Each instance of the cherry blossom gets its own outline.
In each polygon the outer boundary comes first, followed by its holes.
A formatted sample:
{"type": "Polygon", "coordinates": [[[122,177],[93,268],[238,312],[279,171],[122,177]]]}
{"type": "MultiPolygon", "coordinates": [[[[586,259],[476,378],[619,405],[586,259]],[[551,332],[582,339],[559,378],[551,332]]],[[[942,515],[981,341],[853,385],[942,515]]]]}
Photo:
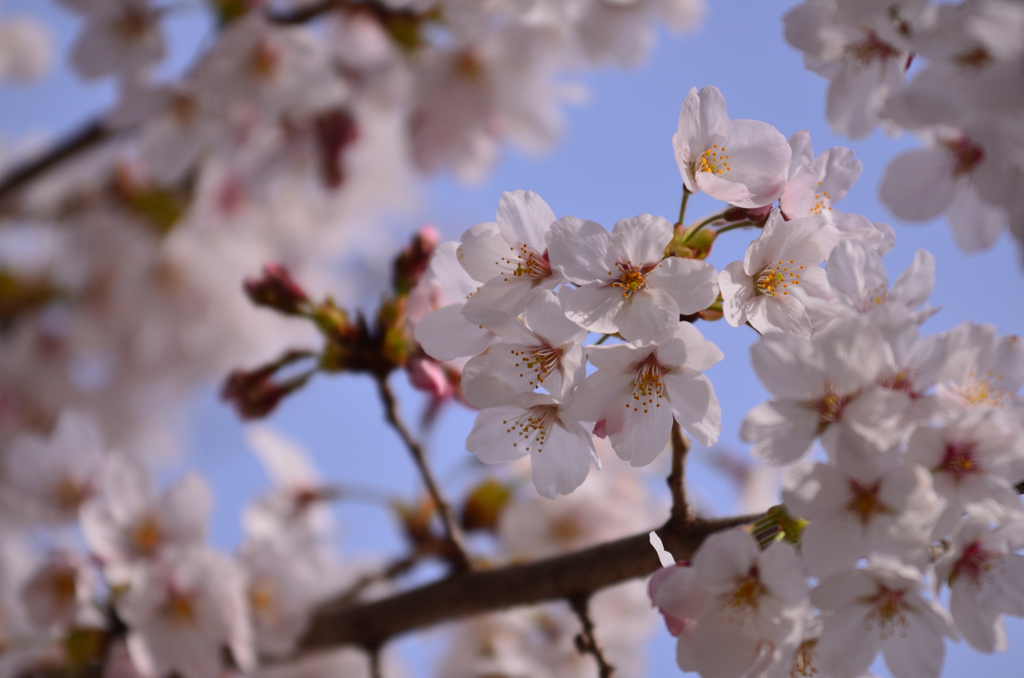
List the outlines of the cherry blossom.
{"type": "Polygon", "coordinates": [[[84,15],[85,25],[72,47],[71,60],[78,73],[84,78],[93,79],[112,74],[124,77],[132,77],[161,61],[167,48],[159,25],[157,15],[147,0],[59,0],[63,5],[84,15]]]}
{"type": "Polygon", "coordinates": [[[968,323],[961,324],[946,334],[947,354],[946,371],[938,394],[942,400],[957,409],[988,408],[1004,408],[1024,383],[1024,343],[1015,335],[998,337],[994,325],[968,323]]]}
{"type": "Polygon", "coordinates": [[[66,551],[53,551],[49,555],[23,587],[21,593],[27,615],[32,624],[43,630],[67,628],[73,625],[100,627],[104,621],[94,605],[93,597],[96,582],[93,573],[81,559],[66,551]]]}
{"type": "Polygon", "coordinates": [[[742,207],[758,207],[770,204],[779,197],[786,182],[785,175],[791,161],[791,150],[784,136],[767,123],[753,120],[730,120],[726,112],[725,101],[717,87],[709,86],[698,91],[694,86],[687,95],[680,113],[678,130],[671,140],[686,189],[693,193],[704,192],[716,199],[742,207]]]}
{"type": "Polygon", "coordinates": [[[130,627],[127,643],[132,662],[144,676],[160,677],[176,671],[186,678],[217,678],[224,669],[222,658],[224,646],[229,647],[233,659],[242,670],[249,670],[254,663],[242,585],[243,579],[236,565],[224,556],[208,550],[184,550],[136,570],[130,582],[130,589],[117,600],[117,612],[130,627]]]}
{"type": "Polygon", "coordinates": [[[692,634],[684,632],[679,637],[678,656],[682,670],[695,670],[705,677],[738,678],[758,666],[765,668],[795,648],[800,640],[806,608],[807,590],[796,553],[791,545],[777,542],[760,552],[749,532],[732,530],[709,536],[694,556],[692,568],[672,567],[656,588],[653,601],[666,614],[678,619],[695,620],[696,624],[692,634]]]}
{"type": "Polygon", "coordinates": [[[880,331],[866,319],[839,320],[810,340],[783,333],[767,333],[751,350],[753,367],[774,398],[750,411],[742,424],[740,434],[743,440],[754,443],[751,453],[773,465],[792,463],[808,453],[815,438],[820,435],[825,448],[835,455],[843,442],[849,462],[866,446],[876,451],[866,453],[869,466],[872,456],[889,450],[902,436],[902,415],[910,404],[909,396],[877,385],[878,378],[887,365],[892,365],[892,354],[880,331]]]}
{"type": "Polygon", "coordinates": [[[147,472],[136,463],[119,460],[107,466],[102,485],[102,493],[82,508],[81,527],[90,550],[103,564],[109,581],[122,582],[131,576],[134,563],[156,560],[169,550],[201,545],[205,537],[207,517],[211,507],[211,491],[199,474],[190,473],[164,492],[158,495],[147,472]]]}
{"type": "Polygon", "coordinates": [[[912,567],[893,562],[877,561],[865,568],[844,572],[824,581],[811,592],[811,602],[827,614],[821,636],[816,648],[822,669],[826,674],[840,678],[851,678],[862,675],[881,651],[892,674],[897,678],[939,678],[945,655],[944,637],[956,637],[946,612],[936,604],[922,596],[924,585],[919,571],[912,567]]]}
{"type": "Polygon", "coordinates": [[[825,271],[818,268],[832,249],[834,237],[822,216],[810,217],[786,222],[778,211],[773,211],[761,234],[747,249],[744,260],[730,263],[719,274],[725,317],[730,325],[737,327],[749,321],[758,332],[781,331],[809,338],[811,333],[811,320],[803,301],[805,297],[830,298],[825,271]]]}
{"type": "Polygon", "coordinates": [[[565,280],[551,264],[548,257],[549,232],[556,218],[550,208],[538,195],[529,191],[504,192],[498,206],[497,222],[480,224],[464,232],[457,253],[459,262],[470,276],[482,285],[466,302],[461,311],[468,321],[486,325],[496,310],[517,316],[534,297],[544,290],[552,289],[565,280]]]}
{"type": "Polygon", "coordinates": [[[792,219],[820,215],[832,220],[833,206],[844,197],[856,181],[862,170],[862,161],[853,158],[853,150],[841,147],[832,148],[814,158],[809,134],[805,129],[791,136],[788,142],[792,152],[787,182],[779,198],[779,208],[787,219],[792,219]]]}
{"type": "MultiPolygon", "coordinates": [[[[827,260],[826,271],[831,294],[829,303],[815,299],[808,302],[817,312],[836,317],[867,313],[877,307],[887,303],[898,304],[913,312],[929,298],[935,282],[935,257],[927,250],[918,250],[911,265],[901,273],[890,291],[888,278],[881,256],[874,250],[862,242],[854,240],[846,240],[838,242],[827,260]]],[[[927,307],[916,314],[921,323],[934,313],[927,307]]]]}
{"type": "Polygon", "coordinates": [[[107,449],[94,419],[82,412],[65,410],[61,414],[49,438],[45,440],[33,434],[23,434],[12,441],[4,456],[4,470],[3,501],[10,509],[32,521],[52,523],[64,523],[76,520],[81,506],[97,491],[107,449]]]}
{"type": "Polygon", "coordinates": [[[587,478],[592,460],[599,463],[590,434],[566,407],[550,395],[535,393],[521,393],[512,397],[507,403],[483,410],[478,416],[466,441],[466,449],[475,454],[480,461],[490,464],[511,462],[526,456],[530,457],[534,485],[542,496],[551,498],[574,491],[587,478]]]}
{"type": "Polygon", "coordinates": [[[991,529],[987,520],[972,515],[954,534],[951,547],[936,564],[937,579],[948,584],[951,590],[949,607],[954,623],[970,644],[981,652],[1005,651],[1008,644],[1002,615],[1024,616],[1024,556],[1014,553],[1024,547],[1024,525],[1018,520],[991,529]]]}
{"type": "Polygon", "coordinates": [[[1015,485],[1024,479],[1024,450],[1020,427],[1006,420],[992,409],[964,414],[942,427],[919,426],[910,438],[905,458],[930,470],[934,477],[935,490],[946,502],[946,512],[950,521],[957,521],[966,510],[1000,519],[1019,518],[1023,512],[1015,485]]]}
{"type": "Polygon", "coordinates": [[[702,372],[722,360],[722,352],[689,323],[680,323],[674,331],[664,333],[650,342],[639,342],[610,346],[593,346],[588,348],[588,357],[597,370],[582,383],[573,395],[569,410],[581,420],[597,422],[600,436],[608,436],[618,456],[636,467],[648,465],[664,450],[669,441],[673,420],[677,421],[702,445],[709,446],[716,442],[721,431],[721,411],[711,383],[702,372]]]}
{"type": "Polygon", "coordinates": [[[563,217],[551,228],[551,264],[580,288],[566,290],[565,309],[570,319],[593,332],[619,333],[628,340],[647,339],[678,324],[680,314],[693,314],[708,307],[716,299],[718,291],[713,267],[701,261],[663,255],[673,233],[671,224],[663,218],[649,214],[618,221],[610,234],[599,224],[574,217],[563,217]]]}
{"type": "Polygon", "coordinates": [[[0,82],[14,82],[25,83],[37,80],[50,70],[53,60],[53,37],[45,25],[28,16],[7,16],[0,20],[0,82]]]}
{"type": "Polygon", "coordinates": [[[581,343],[588,332],[566,318],[562,302],[551,291],[545,291],[535,298],[525,310],[524,323],[513,321],[491,327],[505,340],[492,345],[483,353],[467,362],[463,369],[461,385],[466,401],[475,406],[484,407],[507,401],[513,393],[531,392],[540,386],[557,398],[564,399],[575,384],[585,377],[586,361],[581,343]]]}
{"type": "Polygon", "coordinates": [[[850,569],[862,558],[882,555],[896,558],[903,562],[923,566],[927,559],[932,527],[940,507],[928,473],[923,467],[911,465],[880,469],[872,474],[859,469],[847,470],[841,462],[838,467],[818,463],[809,472],[790,475],[783,497],[787,510],[793,515],[810,521],[800,534],[801,556],[810,575],[824,579],[850,569]]]}

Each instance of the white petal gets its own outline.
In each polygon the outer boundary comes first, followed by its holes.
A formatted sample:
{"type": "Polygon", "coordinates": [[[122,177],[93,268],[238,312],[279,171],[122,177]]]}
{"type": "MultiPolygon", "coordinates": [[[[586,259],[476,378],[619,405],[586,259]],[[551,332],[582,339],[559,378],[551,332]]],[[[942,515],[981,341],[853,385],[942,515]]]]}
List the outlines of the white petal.
{"type": "Polygon", "coordinates": [[[567,278],[579,284],[584,284],[599,281],[610,283],[618,276],[610,252],[612,241],[611,234],[600,224],[570,216],[566,216],[555,222],[551,229],[548,248],[551,265],[562,271],[567,278]]]}
{"type": "Polygon", "coordinates": [[[461,313],[463,303],[454,303],[436,310],[425,316],[415,327],[414,336],[427,354],[438,360],[444,361],[479,354],[489,346],[497,337],[485,328],[469,323],[461,313]]]}
{"type": "Polygon", "coordinates": [[[542,253],[547,249],[546,236],[551,226],[555,221],[555,215],[546,202],[537,194],[530,191],[517,190],[513,192],[503,192],[498,206],[496,220],[503,236],[507,243],[514,246],[525,244],[542,253]]]}
{"type": "Polygon", "coordinates": [[[699,444],[708,447],[716,443],[721,432],[721,409],[710,380],[702,374],[687,375],[681,374],[667,374],[662,378],[668,390],[674,415],[676,419],[694,438],[699,444]]]}
{"type": "Polygon", "coordinates": [[[647,282],[651,287],[665,289],[676,302],[679,313],[689,315],[705,309],[717,299],[719,293],[718,280],[719,275],[713,266],[702,261],[675,257],[668,257],[648,275],[647,282]]]}
{"type": "Polygon", "coordinates": [[[793,463],[807,454],[812,445],[819,426],[817,415],[799,402],[783,400],[763,403],[749,412],[741,425],[740,436],[742,441],[755,443],[750,453],[772,466],[778,466],[793,463]]]}
{"type": "Polygon", "coordinates": [[[651,339],[657,335],[673,328],[680,323],[678,307],[672,297],[666,290],[647,288],[630,294],[621,305],[613,320],[618,332],[625,338],[631,341],[651,339]]]}
{"type": "Polygon", "coordinates": [[[932,148],[926,148],[903,154],[891,162],[886,170],[880,192],[880,197],[896,216],[911,221],[925,221],[933,218],[945,210],[954,192],[955,184],[951,169],[950,155],[948,151],[932,148]]]}

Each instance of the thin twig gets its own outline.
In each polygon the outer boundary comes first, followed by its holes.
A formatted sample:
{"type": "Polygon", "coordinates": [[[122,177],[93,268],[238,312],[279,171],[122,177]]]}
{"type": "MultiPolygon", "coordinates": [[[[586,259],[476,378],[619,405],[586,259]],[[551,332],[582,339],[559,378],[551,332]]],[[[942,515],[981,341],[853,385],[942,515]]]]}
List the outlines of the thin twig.
{"type": "Polygon", "coordinates": [[[582,654],[591,654],[597,662],[599,678],[613,678],[616,669],[607,661],[597,640],[594,632],[595,628],[589,613],[589,596],[572,597],[568,602],[581,623],[582,631],[575,639],[577,650],[582,654]]]}
{"type": "Polygon", "coordinates": [[[694,513],[687,500],[685,484],[685,459],[690,447],[690,442],[678,421],[673,421],[671,442],[672,450],[672,468],[667,481],[673,500],[670,522],[683,526],[693,523],[695,519],[694,513]]]}
{"type": "Polygon", "coordinates": [[[348,5],[355,4],[348,0],[320,0],[322,1],[301,7],[291,11],[267,12],[267,19],[272,23],[284,25],[293,25],[306,23],[329,11],[348,5]]]}
{"type": "Polygon", "coordinates": [[[684,184],[683,189],[683,195],[682,195],[677,224],[682,225],[684,221],[685,215],[688,199],[691,193],[684,184]]]}
{"type": "MultiPolygon", "coordinates": [[[[578,551],[534,562],[456,575],[379,600],[358,605],[336,600],[326,603],[316,611],[305,635],[299,645],[301,653],[349,645],[367,647],[380,646],[391,639],[414,630],[475,615],[587,595],[634,578],[647,576],[661,567],[657,554],[650,546],[649,529],[639,534],[578,551]]],[[[690,559],[707,535],[754,522],[762,516],[758,514],[711,520],[697,519],[685,527],[670,521],[656,531],[667,549],[679,560],[690,559]]]]}
{"type": "Polygon", "coordinates": [[[458,571],[468,571],[471,566],[464,544],[464,537],[451,507],[444,498],[429,466],[422,446],[412,435],[400,417],[396,401],[387,383],[386,376],[380,375],[375,378],[384,406],[387,420],[400,436],[410,453],[418,469],[429,494],[433,501],[444,526],[446,540],[450,546],[449,560],[458,571]]]}

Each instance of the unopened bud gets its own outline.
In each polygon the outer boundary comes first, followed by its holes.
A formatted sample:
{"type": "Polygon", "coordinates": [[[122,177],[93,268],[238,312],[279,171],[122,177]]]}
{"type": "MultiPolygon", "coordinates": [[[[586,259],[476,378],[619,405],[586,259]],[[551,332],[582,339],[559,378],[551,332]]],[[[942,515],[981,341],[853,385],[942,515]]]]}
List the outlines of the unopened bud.
{"type": "Polygon", "coordinates": [[[403,250],[394,263],[393,274],[393,287],[396,295],[405,296],[418,284],[429,263],[431,256],[440,242],[440,234],[433,225],[426,225],[419,229],[414,235],[411,241],[403,250]]]}
{"type": "Polygon", "coordinates": [[[512,495],[511,489],[495,479],[487,479],[473,489],[466,499],[462,509],[462,524],[467,531],[480,530],[496,531],[502,510],[506,507],[510,500],[512,495]]]}
{"type": "Polygon", "coordinates": [[[263,273],[261,277],[248,279],[244,282],[244,288],[248,296],[256,305],[270,308],[287,315],[301,315],[307,310],[309,299],[304,290],[293,280],[288,271],[284,267],[277,264],[266,264],[263,268],[263,273]]]}
{"type": "Polygon", "coordinates": [[[455,388],[452,384],[444,367],[434,359],[424,355],[413,356],[407,363],[406,368],[410,382],[415,389],[426,393],[436,399],[446,399],[454,395],[455,388]]]}
{"type": "Polygon", "coordinates": [[[244,420],[262,418],[271,413],[282,399],[305,384],[314,372],[306,372],[281,382],[274,382],[273,377],[282,367],[312,355],[307,351],[290,351],[275,362],[253,370],[236,370],[229,375],[221,390],[221,399],[232,404],[238,416],[244,420]]]}

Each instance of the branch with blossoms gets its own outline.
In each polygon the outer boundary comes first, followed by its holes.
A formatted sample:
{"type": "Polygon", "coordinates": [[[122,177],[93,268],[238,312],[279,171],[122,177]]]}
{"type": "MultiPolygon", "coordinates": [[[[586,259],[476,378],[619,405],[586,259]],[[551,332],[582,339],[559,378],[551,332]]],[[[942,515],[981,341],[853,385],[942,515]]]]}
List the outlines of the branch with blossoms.
{"type": "MultiPolygon", "coordinates": [[[[1024,511],[1017,493],[1024,479],[1024,344],[989,325],[965,323],[938,335],[924,335],[936,263],[924,250],[891,286],[882,260],[895,239],[892,228],[837,208],[862,171],[850,150],[836,147],[816,156],[806,131],[787,138],[766,122],[729,119],[722,94],[712,86],[686,94],[672,144],[683,186],[678,220],[645,213],[604,225],[554,211],[530,190],[502,194],[495,217],[447,244],[425,229],[395,259],[391,286],[374,313],[347,311],[349,301],[311,294],[296,281],[317,281],[330,241],[317,226],[363,213],[349,202],[387,183],[389,149],[424,173],[446,170],[475,179],[494,161],[503,129],[530,148],[554,136],[552,72],[570,62],[633,59],[652,18],[687,23],[692,4],[667,0],[615,4],[582,0],[564,12],[542,3],[310,2],[267,12],[261,3],[212,0],[217,35],[180,80],[164,87],[147,79],[166,51],[159,28],[166,8],[140,0],[63,0],[84,19],[71,62],[83,77],[117,76],[121,100],[115,112],[7,179],[18,219],[70,220],[68,249],[90,263],[51,281],[3,277],[4,324],[15,328],[17,354],[4,362],[4,405],[14,423],[0,463],[4,528],[0,553],[0,668],[5,672],[163,676],[389,675],[391,640],[448,621],[456,625],[437,672],[442,676],[633,676],[654,603],[676,641],[679,668],[718,678],[796,674],[858,678],[880,653],[896,678],[938,678],[948,638],[963,638],[982,653],[1007,649],[1004,616],[1024,616],[1024,511]],[[197,473],[160,488],[137,445],[157,437],[125,412],[165,410],[139,394],[181,390],[228,365],[258,365],[229,374],[221,393],[244,420],[264,418],[322,375],[363,374],[374,380],[387,422],[410,453],[425,491],[374,502],[398,522],[404,552],[388,562],[357,564],[333,554],[331,504],[358,494],[320,476],[299,445],[262,426],[249,429],[249,443],[274,483],[243,511],[244,542],[230,555],[205,541],[213,493],[197,473]],[[714,446],[722,433],[720,404],[706,371],[725,357],[700,329],[721,320],[757,331],[751,364],[772,398],[747,413],[739,432],[756,459],[787,471],[780,504],[759,515],[709,519],[689,504],[685,479],[689,445],[714,446]],[[463,492],[442,486],[419,437],[402,418],[390,383],[399,370],[429,399],[425,422],[456,402],[477,410],[464,447],[493,471],[463,492]],[[284,250],[295,273],[272,263],[243,287],[263,316],[306,333],[263,333],[239,321],[237,281],[284,250]],[[657,504],[640,478],[670,448],[669,507],[657,504]],[[717,268],[710,261],[719,238],[752,236],[744,258],[717,268]],[[699,192],[724,203],[715,213],[687,225],[686,204],[699,192]],[[445,572],[424,584],[411,576],[426,559],[441,562],[445,572]],[[45,534],[52,551],[40,559],[19,538],[45,534]],[[334,46],[301,24],[315,20],[338,37],[334,46]],[[95,374],[79,374],[95,355],[111,356],[95,374]],[[117,137],[107,156],[82,152],[117,137]],[[72,525],[80,541],[49,538],[72,525]],[[94,404],[91,413],[63,407],[69,402],[94,404]],[[211,292],[226,278],[230,293],[211,292]]],[[[831,121],[856,137],[882,117],[934,134],[933,149],[895,162],[882,192],[895,213],[919,217],[947,209],[978,227],[960,239],[984,241],[1019,215],[1018,104],[1004,78],[1020,64],[1019,38],[993,28],[1022,16],[1001,0],[932,11],[813,1],[788,15],[787,35],[832,82],[831,121]],[[1007,90],[980,118],[956,105],[921,113],[952,63],[983,75],[964,87],[980,99],[1007,90]],[[931,61],[904,94],[891,96],[916,52],[931,61]],[[958,42],[954,51],[935,46],[949,34],[958,42]]]]}

